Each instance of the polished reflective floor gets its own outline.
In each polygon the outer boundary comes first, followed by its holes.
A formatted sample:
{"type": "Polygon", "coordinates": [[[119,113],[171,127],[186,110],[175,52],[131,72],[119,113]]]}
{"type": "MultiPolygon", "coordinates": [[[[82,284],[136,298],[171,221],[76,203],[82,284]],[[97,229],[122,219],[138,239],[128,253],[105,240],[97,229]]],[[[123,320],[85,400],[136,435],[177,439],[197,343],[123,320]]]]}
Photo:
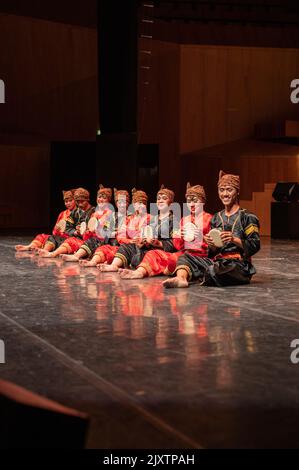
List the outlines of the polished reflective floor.
{"type": "Polygon", "coordinates": [[[0,339],[5,341],[6,365],[0,365],[1,377],[69,406],[88,412],[91,417],[87,446],[93,448],[162,448],[299,447],[299,365],[291,362],[291,342],[299,336],[299,242],[263,240],[263,250],[254,258],[258,273],[250,286],[225,288],[205,288],[194,285],[188,289],[164,291],[162,287],[163,278],[129,281],[121,280],[117,274],[103,274],[92,268],[88,270],[73,264],[64,264],[59,260],[44,260],[30,254],[15,254],[13,247],[21,239],[1,237],[0,242],[1,269],[0,314],[0,339]]]}

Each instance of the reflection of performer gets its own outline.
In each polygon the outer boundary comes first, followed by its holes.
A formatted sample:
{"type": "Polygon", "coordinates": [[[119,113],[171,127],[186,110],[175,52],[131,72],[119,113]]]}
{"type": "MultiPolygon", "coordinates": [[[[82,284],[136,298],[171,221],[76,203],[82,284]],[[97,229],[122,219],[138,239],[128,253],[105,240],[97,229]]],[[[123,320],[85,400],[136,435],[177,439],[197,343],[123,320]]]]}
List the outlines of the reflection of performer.
{"type": "Polygon", "coordinates": [[[114,235],[116,238],[112,241],[116,243],[110,244],[104,244],[97,248],[92,259],[89,261],[83,260],[80,262],[81,266],[88,267],[94,267],[100,264],[106,263],[111,264],[121,244],[126,243],[127,239],[127,235],[126,230],[130,220],[129,216],[127,219],[127,212],[129,205],[130,201],[130,197],[128,192],[124,190],[120,190],[114,189],[114,197],[117,208],[118,209],[115,220],[115,231],[114,235]]]}
{"type": "Polygon", "coordinates": [[[50,237],[46,245],[44,250],[40,250],[40,256],[47,258],[55,258],[63,254],[72,253],[77,251],[83,243],[83,241],[80,232],[80,227],[83,222],[87,223],[96,209],[90,205],[90,195],[88,191],[82,188],[80,188],[74,191],[74,196],[77,206],[77,208],[71,212],[70,217],[67,219],[65,232],[68,236],[67,240],[59,240],[54,237],[50,237]]]}
{"type": "MultiPolygon", "coordinates": [[[[61,212],[57,220],[52,233],[53,237],[59,237],[64,239],[68,236],[64,232],[64,223],[69,217],[72,211],[75,209],[76,205],[74,197],[74,191],[63,191],[63,197],[66,209],[65,211],[61,212]]],[[[24,251],[30,251],[44,248],[50,237],[50,235],[42,234],[38,234],[35,238],[29,245],[17,245],[15,248],[17,252],[24,251]]]]}
{"type": "Polygon", "coordinates": [[[98,247],[104,244],[108,244],[111,240],[111,236],[114,229],[114,216],[113,212],[110,208],[109,205],[112,199],[112,189],[108,188],[104,188],[101,184],[97,196],[97,201],[98,207],[91,217],[86,231],[83,235],[84,242],[80,247],[78,251],[73,254],[68,254],[62,255],[62,259],[67,262],[79,262],[80,259],[87,257],[91,257],[98,247]]]}
{"type": "Polygon", "coordinates": [[[251,257],[260,250],[259,222],[256,216],[240,208],[239,203],[240,179],[237,175],[224,174],[221,170],[218,185],[219,196],[225,208],[222,212],[216,214],[212,220],[211,227],[221,231],[220,236],[223,245],[221,248],[217,248],[211,236],[207,235],[205,239],[209,247],[209,258],[199,258],[187,253],[179,258],[176,270],[176,277],[168,280],[164,282],[164,286],[168,288],[175,287],[188,287],[190,280],[200,281],[202,285],[223,286],[249,283],[256,271],[251,262],[251,257]]]}
{"type": "Polygon", "coordinates": [[[132,190],[132,201],[135,212],[134,214],[128,217],[126,229],[126,237],[122,239],[122,243],[115,256],[111,265],[101,264],[100,268],[102,272],[117,272],[121,268],[133,265],[137,266],[138,265],[143,254],[142,250],[144,243],[142,238],[144,230],[149,224],[151,220],[151,216],[147,212],[148,195],[143,191],[132,190]]]}

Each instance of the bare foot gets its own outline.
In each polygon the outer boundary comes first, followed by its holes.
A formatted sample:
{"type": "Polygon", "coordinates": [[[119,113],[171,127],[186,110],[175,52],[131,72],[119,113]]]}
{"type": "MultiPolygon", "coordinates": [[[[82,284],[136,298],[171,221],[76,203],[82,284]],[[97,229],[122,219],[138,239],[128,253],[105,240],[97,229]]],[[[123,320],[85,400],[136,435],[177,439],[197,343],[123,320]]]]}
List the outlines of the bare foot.
{"type": "Polygon", "coordinates": [[[60,257],[63,261],[68,262],[79,262],[79,258],[74,255],[67,255],[63,254],[65,255],[60,255],[60,257]]]}
{"type": "Polygon", "coordinates": [[[18,252],[22,252],[31,251],[31,245],[17,245],[16,247],[15,245],[15,250],[18,252]]]}
{"type": "Polygon", "coordinates": [[[117,272],[119,271],[119,267],[116,266],[112,264],[113,265],[102,264],[98,266],[98,269],[102,272],[117,272]]]}
{"type": "Polygon", "coordinates": [[[92,260],[88,261],[89,260],[80,260],[79,262],[80,266],[87,268],[88,267],[95,267],[97,266],[97,262],[92,260]]]}
{"type": "Polygon", "coordinates": [[[174,278],[170,278],[163,282],[163,286],[166,288],[188,288],[189,284],[187,280],[176,277],[174,278]]]}
{"type": "Polygon", "coordinates": [[[134,271],[126,269],[121,269],[120,271],[119,269],[120,275],[120,277],[123,279],[131,280],[136,279],[143,279],[144,277],[143,273],[141,271],[137,270],[134,271]]]}

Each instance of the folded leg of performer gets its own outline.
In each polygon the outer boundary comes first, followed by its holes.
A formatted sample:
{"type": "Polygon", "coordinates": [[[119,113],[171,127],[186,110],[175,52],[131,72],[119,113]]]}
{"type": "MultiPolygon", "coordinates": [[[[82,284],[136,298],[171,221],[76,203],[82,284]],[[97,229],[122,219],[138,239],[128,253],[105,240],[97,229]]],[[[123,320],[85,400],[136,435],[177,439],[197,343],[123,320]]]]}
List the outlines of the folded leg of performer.
{"type": "Polygon", "coordinates": [[[83,242],[78,251],[77,251],[73,254],[65,254],[61,255],[61,258],[66,262],[79,262],[81,259],[86,258],[91,258],[95,252],[97,248],[103,244],[103,241],[98,238],[94,236],[92,237],[87,239],[83,242]]]}
{"type": "Polygon", "coordinates": [[[141,279],[147,277],[152,277],[162,275],[164,274],[168,266],[170,254],[162,250],[151,250],[145,254],[142,262],[138,265],[137,269],[133,271],[128,269],[124,269],[120,271],[120,276],[124,279],[141,279]]]}
{"type": "Polygon", "coordinates": [[[74,237],[70,237],[61,244],[55,251],[49,252],[41,252],[40,255],[43,258],[56,258],[62,255],[67,254],[73,254],[77,252],[83,244],[83,240],[74,237]]]}
{"type": "Polygon", "coordinates": [[[82,260],[80,261],[80,265],[84,267],[95,267],[102,264],[106,263],[108,265],[112,264],[112,263],[119,248],[118,246],[105,245],[100,247],[99,247],[96,251],[92,259],[88,261],[89,260],[82,260]]]}
{"type": "Polygon", "coordinates": [[[16,251],[20,252],[29,251],[33,251],[44,248],[45,245],[50,236],[51,235],[41,234],[40,234],[35,237],[35,239],[28,245],[18,245],[15,247],[16,251]]]}
{"type": "Polygon", "coordinates": [[[195,256],[189,253],[184,253],[178,260],[176,269],[174,273],[174,277],[166,280],[163,284],[165,288],[184,288],[188,287],[191,281],[196,281],[203,282],[209,270],[213,265],[213,261],[207,258],[203,258],[198,256],[195,256]]]}
{"type": "Polygon", "coordinates": [[[120,246],[115,256],[111,265],[103,264],[102,263],[99,267],[102,272],[117,272],[120,270],[119,269],[123,268],[127,269],[129,266],[132,259],[137,253],[138,250],[136,245],[134,244],[125,244],[121,246],[120,246]]]}

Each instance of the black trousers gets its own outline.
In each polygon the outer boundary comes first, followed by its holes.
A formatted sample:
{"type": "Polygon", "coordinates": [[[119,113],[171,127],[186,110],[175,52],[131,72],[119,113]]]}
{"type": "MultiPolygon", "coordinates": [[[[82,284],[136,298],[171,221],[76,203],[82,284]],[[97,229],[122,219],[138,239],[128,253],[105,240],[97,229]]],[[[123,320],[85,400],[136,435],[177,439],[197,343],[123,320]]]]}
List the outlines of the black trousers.
{"type": "Polygon", "coordinates": [[[58,236],[51,235],[48,240],[48,242],[52,243],[54,246],[54,251],[62,245],[66,240],[66,238],[58,236]]]}
{"type": "Polygon", "coordinates": [[[135,269],[138,267],[138,266],[142,261],[146,253],[152,249],[153,248],[144,247],[140,248],[138,247],[134,244],[124,244],[122,245],[121,245],[116,255],[116,257],[120,258],[122,260],[125,267],[131,267],[135,269]]]}
{"type": "Polygon", "coordinates": [[[252,277],[256,272],[254,267],[248,260],[228,259],[221,259],[214,261],[208,258],[202,258],[186,253],[179,258],[177,264],[176,272],[180,269],[184,268],[189,272],[189,281],[199,281],[202,285],[222,287],[227,286],[247,284],[250,283],[252,277]]]}

